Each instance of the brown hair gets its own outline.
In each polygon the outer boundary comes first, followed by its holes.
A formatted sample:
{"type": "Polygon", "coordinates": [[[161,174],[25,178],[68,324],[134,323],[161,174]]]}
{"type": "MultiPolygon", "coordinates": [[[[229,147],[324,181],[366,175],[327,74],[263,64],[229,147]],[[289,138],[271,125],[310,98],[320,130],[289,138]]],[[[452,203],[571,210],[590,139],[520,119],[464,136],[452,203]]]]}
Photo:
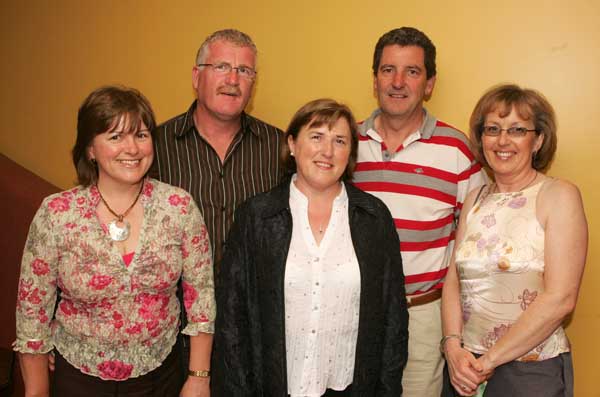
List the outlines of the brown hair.
{"type": "MultiPolygon", "coordinates": [[[[323,98],[309,102],[300,108],[293,117],[285,133],[285,143],[291,135],[293,140],[296,140],[301,129],[306,126],[310,128],[326,125],[330,128],[341,118],[344,118],[348,123],[350,128],[351,142],[349,161],[343,174],[340,180],[347,181],[352,180],[352,175],[356,164],[358,145],[358,127],[354,117],[351,111],[347,106],[332,99],[323,98]]],[[[296,172],[296,163],[294,158],[290,153],[288,145],[283,144],[281,157],[284,165],[290,174],[296,172]]]]}
{"type": "Polygon", "coordinates": [[[375,48],[372,67],[374,75],[377,76],[383,51],[386,46],[397,45],[402,47],[415,46],[422,48],[424,52],[424,62],[427,80],[436,75],[436,48],[430,39],[422,32],[417,29],[410,27],[403,27],[389,31],[379,38],[375,48]]]}
{"type": "Polygon", "coordinates": [[[126,117],[128,130],[133,131],[138,130],[142,122],[152,132],[156,124],[154,115],[150,103],[138,90],[122,86],[105,86],[92,91],[84,101],[78,111],[77,130],[77,136],[75,144],[72,150],[72,157],[77,175],[78,183],[84,186],[88,186],[96,183],[98,176],[97,165],[88,157],[88,150],[95,137],[102,133],[112,131],[116,128],[121,117],[126,117]]]}
{"type": "Polygon", "coordinates": [[[503,84],[491,88],[480,98],[474,109],[469,121],[470,133],[470,138],[476,158],[485,166],[490,167],[483,154],[482,143],[482,133],[486,116],[498,109],[500,117],[507,117],[514,108],[520,118],[533,121],[537,135],[543,135],[543,141],[541,147],[533,156],[532,167],[541,172],[547,171],[552,161],[557,147],[557,140],[555,112],[546,98],[537,90],[522,88],[514,84],[503,84]]]}

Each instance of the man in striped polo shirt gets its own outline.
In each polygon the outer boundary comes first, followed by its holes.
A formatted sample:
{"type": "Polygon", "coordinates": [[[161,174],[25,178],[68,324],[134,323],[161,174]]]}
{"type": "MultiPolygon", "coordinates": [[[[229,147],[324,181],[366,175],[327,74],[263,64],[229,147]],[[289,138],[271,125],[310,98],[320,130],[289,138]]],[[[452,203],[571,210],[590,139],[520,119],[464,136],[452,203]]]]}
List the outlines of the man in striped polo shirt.
{"type": "Polygon", "coordinates": [[[213,33],[200,45],[192,71],[192,82],[197,98],[187,111],[158,126],[154,132],[155,159],[149,175],[162,181],[185,189],[192,195],[200,209],[207,227],[213,252],[215,272],[219,270],[225,239],[233,221],[235,209],[248,198],[270,189],[280,183],[283,175],[279,157],[283,134],[281,130],[243,112],[250,99],[256,75],[256,46],[248,34],[232,29],[225,29],[213,33]]]}
{"type": "Polygon", "coordinates": [[[424,109],[423,102],[431,96],[436,81],[435,47],[425,34],[414,28],[404,27],[385,33],[376,44],[373,63],[374,89],[380,106],[360,127],[358,158],[354,179],[356,186],[377,196],[387,204],[394,218],[401,243],[399,248],[402,254],[409,314],[409,357],[403,376],[403,396],[414,397],[440,396],[442,385],[443,359],[438,347],[442,336],[441,319],[441,290],[454,243],[455,228],[463,202],[468,192],[484,183],[485,177],[469,148],[466,137],[458,130],[438,120],[424,109]]]}

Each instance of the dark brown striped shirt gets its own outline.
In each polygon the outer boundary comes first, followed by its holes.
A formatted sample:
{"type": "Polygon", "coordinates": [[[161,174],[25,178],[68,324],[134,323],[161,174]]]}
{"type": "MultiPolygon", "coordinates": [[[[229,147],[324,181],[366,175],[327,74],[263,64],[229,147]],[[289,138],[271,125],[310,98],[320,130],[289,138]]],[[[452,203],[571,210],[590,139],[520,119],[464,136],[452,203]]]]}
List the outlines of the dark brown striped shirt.
{"type": "Polygon", "coordinates": [[[270,190],[281,181],[283,174],[279,154],[283,139],[282,131],[245,113],[242,114],[242,126],[228,149],[223,164],[211,145],[198,133],[192,117],[196,107],[195,101],[187,112],[175,117],[158,126],[153,133],[155,157],[150,173],[152,177],[187,190],[196,201],[201,211],[208,230],[213,252],[216,271],[220,263],[226,236],[234,219],[234,211],[242,202],[258,193],[270,190]]]}

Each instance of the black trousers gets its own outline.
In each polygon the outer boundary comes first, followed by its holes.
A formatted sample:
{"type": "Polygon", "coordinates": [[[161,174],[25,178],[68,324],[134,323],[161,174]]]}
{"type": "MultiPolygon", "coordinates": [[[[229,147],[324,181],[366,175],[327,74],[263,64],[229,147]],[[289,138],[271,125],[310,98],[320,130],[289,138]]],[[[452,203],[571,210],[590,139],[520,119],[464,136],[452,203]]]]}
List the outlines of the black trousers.
{"type": "Polygon", "coordinates": [[[182,386],[183,370],[180,359],[181,351],[178,343],[160,366],[154,370],[142,376],[121,381],[113,381],[103,380],[97,377],[85,374],[67,362],[59,353],[55,350],[55,369],[52,382],[52,397],[178,397],[182,386]]]}

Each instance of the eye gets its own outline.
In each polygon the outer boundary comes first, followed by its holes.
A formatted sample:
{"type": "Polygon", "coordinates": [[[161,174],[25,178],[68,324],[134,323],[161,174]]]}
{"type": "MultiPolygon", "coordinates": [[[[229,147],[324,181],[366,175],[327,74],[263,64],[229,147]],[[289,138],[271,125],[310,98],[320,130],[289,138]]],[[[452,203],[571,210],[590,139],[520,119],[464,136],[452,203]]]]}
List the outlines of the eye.
{"type": "Polygon", "coordinates": [[[391,66],[383,66],[380,68],[380,72],[383,74],[390,74],[394,72],[394,68],[391,66]]]}
{"type": "Polygon", "coordinates": [[[109,135],[108,140],[113,141],[119,141],[121,138],[121,134],[119,133],[114,133],[109,135]]]}
{"type": "Polygon", "coordinates": [[[321,139],[321,135],[319,134],[315,134],[311,135],[310,139],[316,141],[320,141],[321,139]]]}
{"type": "Polygon", "coordinates": [[[527,132],[527,128],[523,127],[512,127],[508,129],[508,133],[512,135],[519,136],[524,136],[527,132]]]}
{"type": "Polygon", "coordinates": [[[500,127],[491,125],[492,126],[484,126],[483,128],[483,132],[487,135],[494,136],[499,135],[501,131],[500,127]]]}
{"type": "Polygon", "coordinates": [[[420,70],[412,68],[408,70],[408,75],[415,77],[413,76],[419,76],[420,74],[420,70]]]}
{"type": "Polygon", "coordinates": [[[243,66],[238,66],[237,69],[239,73],[245,76],[250,76],[251,74],[251,70],[249,67],[243,66]]]}
{"type": "Polygon", "coordinates": [[[229,72],[231,69],[231,65],[227,63],[220,63],[213,66],[214,70],[220,73],[222,73],[229,72]]]}
{"type": "Polygon", "coordinates": [[[336,137],[335,143],[339,145],[345,146],[346,144],[347,143],[345,138],[338,137],[337,139],[336,137]]]}
{"type": "Polygon", "coordinates": [[[141,130],[136,133],[136,137],[140,139],[145,139],[149,137],[150,135],[148,130],[141,130]]]}

